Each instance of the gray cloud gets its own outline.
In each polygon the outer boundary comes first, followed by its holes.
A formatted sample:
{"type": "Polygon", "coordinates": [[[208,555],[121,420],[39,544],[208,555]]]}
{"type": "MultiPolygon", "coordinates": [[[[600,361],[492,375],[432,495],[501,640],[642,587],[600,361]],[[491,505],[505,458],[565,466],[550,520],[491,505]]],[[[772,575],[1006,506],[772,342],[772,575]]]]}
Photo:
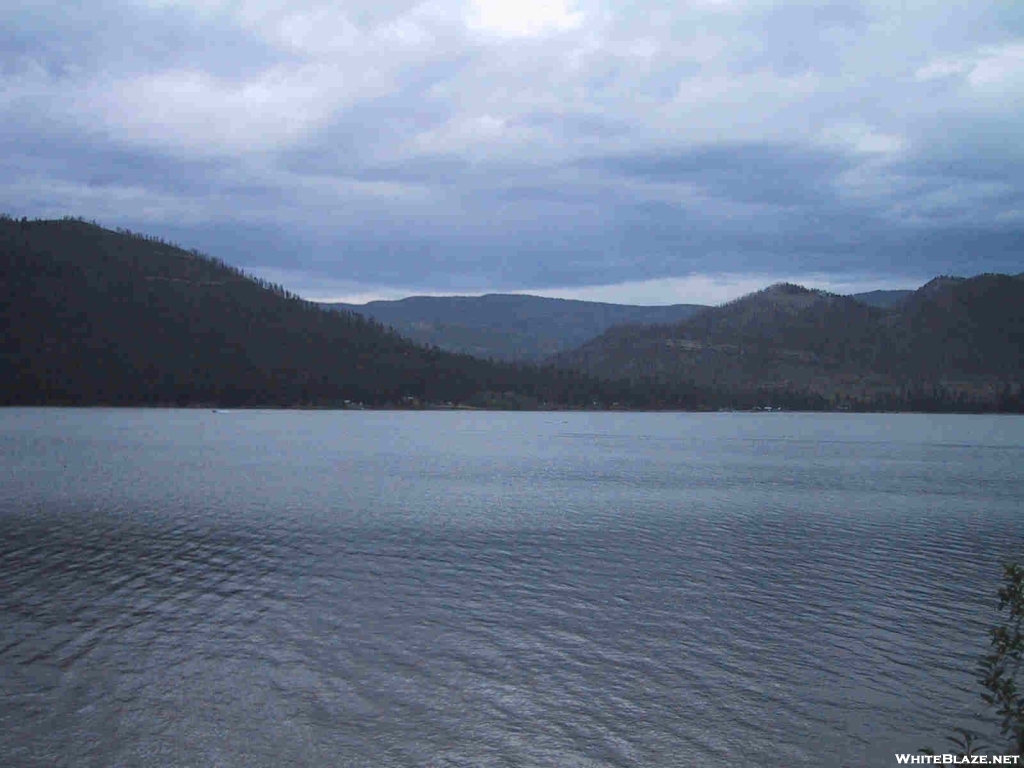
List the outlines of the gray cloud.
{"type": "Polygon", "coordinates": [[[351,2],[225,2],[120,0],[98,9],[46,2],[0,2],[0,208],[19,216],[74,214],[160,234],[313,290],[344,285],[347,292],[534,290],[645,282],[703,275],[831,275],[837,284],[859,275],[912,282],[939,272],[1021,271],[1024,225],[1024,16],[1014,3],[984,2],[955,6],[939,1],[898,8],[884,2],[696,2],[687,4],[567,2],[351,2]]]}
{"type": "Polygon", "coordinates": [[[824,197],[832,197],[829,181],[852,165],[851,159],[838,152],[783,144],[722,144],[673,151],[607,158],[593,163],[605,170],[651,181],[685,184],[709,195],[739,202],[777,206],[821,204],[824,197]]]}

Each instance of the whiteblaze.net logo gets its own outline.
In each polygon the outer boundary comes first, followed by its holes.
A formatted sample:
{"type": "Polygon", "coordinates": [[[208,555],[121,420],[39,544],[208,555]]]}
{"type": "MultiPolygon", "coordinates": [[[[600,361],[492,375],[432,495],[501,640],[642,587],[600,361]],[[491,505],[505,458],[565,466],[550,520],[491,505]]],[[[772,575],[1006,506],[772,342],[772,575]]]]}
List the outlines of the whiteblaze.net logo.
{"type": "Polygon", "coordinates": [[[966,755],[944,754],[937,755],[925,754],[902,754],[896,753],[897,764],[904,765],[1018,765],[1020,755],[966,755]]]}

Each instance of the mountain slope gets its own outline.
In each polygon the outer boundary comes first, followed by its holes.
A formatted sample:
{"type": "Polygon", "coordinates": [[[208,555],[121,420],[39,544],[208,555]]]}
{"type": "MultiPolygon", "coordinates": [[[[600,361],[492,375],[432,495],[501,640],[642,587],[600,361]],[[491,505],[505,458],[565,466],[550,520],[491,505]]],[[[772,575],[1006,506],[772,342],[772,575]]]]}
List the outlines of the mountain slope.
{"type": "MultiPolygon", "coordinates": [[[[336,303],[324,305],[353,312],[378,321],[417,343],[481,357],[512,361],[535,361],[579,346],[618,325],[664,325],[686,321],[709,307],[695,304],[656,306],[625,305],[549,298],[526,295],[490,294],[481,297],[463,296],[438,297],[418,296],[392,301],[375,301],[362,305],[336,303]]],[[[895,306],[913,292],[908,290],[889,290],[856,294],[851,297],[861,303],[880,308],[895,306]]]]}
{"type": "Polygon", "coordinates": [[[899,339],[889,366],[907,368],[931,376],[943,376],[954,370],[958,375],[1020,377],[1024,352],[1024,279],[1020,276],[985,274],[970,279],[943,277],[932,280],[904,301],[894,327],[899,339]]]}
{"type": "Polygon", "coordinates": [[[343,312],[330,312],[208,257],[144,236],[108,230],[79,220],[17,221],[3,217],[0,230],[0,404],[184,404],[195,403],[247,405],[339,404],[347,399],[369,403],[394,403],[408,397],[433,401],[465,401],[483,392],[509,393],[520,402],[586,403],[609,396],[599,381],[578,374],[499,365],[419,347],[363,317],[343,312]]]}
{"type": "Polygon", "coordinates": [[[654,328],[624,327],[615,329],[572,352],[555,357],[558,363],[611,376],[654,375],[689,378],[710,386],[745,389],[784,384],[807,389],[822,372],[834,372],[858,365],[860,357],[872,355],[870,342],[883,310],[869,307],[854,300],[787,284],[780,284],[704,312],[685,323],[654,328]]]}
{"type": "Polygon", "coordinates": [[[700,305],[635,306],[507,294],[490,294],[485,296],[415,297],[394,301],[375,301],[364,305],[330,304],[326,306],[358,313],[392,327],[402,335],[419,343],[434,345],[446,350],[505,360],[538,360],[552,354],[578,346],[615,325],[673,323],[687,319],[706,308],[700,305]]]}
{"type": "Polygon", "coordinates": [[[668,380],[689,379],[699,386],[736,391],[804,390],[827,397],[845,396],[868,397],[940,386],[965,395],[993,397],[1007,386],[1018,387],[1024,375],[1024,279],[1002,275],[984,275],[969,279],[936,278],[891,308],[872,307],[853,299],[784,283],[706,311],[683,323],[655,328],[629,327],[613,329],[577,349],[555,357],[556,363],[605,376],[655,376],[668,380]]]}

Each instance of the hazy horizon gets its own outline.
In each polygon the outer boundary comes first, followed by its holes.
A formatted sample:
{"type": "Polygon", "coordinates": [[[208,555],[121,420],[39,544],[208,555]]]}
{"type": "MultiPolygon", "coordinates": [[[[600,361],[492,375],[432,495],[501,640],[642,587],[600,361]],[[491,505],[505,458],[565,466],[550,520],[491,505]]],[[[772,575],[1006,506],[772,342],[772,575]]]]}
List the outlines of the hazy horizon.
{"type": "Polygon", "coordinates": [[[679,304],[689,304],[715,306],[782,282],[793,283],[809,288],[845,295],[865,293],[877,290],[915,290],[928,281],[923,279],[915,285],[884,283],[832,283],[812,278],[784,277],[776,279],[738,278],[734,280],[712,280],[702,276],[694,279],[605,286],[584,286],[579,288],[539,290],[486,291],[470,293],[450,293],[440,292],[410,293],[399,291],[360,294],[349,296],[318,298],[304,297],[317,302],[363,305],[376,301],[399,301],[410,298],[431,297],[438,298],[473,297],[477,298],[490,295],[519,295],[546,298],[641,306],[667,306],[679,304]],[[653,297],[672,294],[671,300],[659,300],[653,297]]]}

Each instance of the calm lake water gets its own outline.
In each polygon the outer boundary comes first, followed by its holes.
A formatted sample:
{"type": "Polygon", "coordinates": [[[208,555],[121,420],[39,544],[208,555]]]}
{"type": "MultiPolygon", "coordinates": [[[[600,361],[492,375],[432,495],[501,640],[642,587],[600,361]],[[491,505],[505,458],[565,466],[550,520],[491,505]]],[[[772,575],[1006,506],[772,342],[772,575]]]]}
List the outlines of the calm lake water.
{"type": "Polygon", "coordinates": [[[1013,417],[811,414],[565,414],[6,409],[0,416],[0,753],[13,766],[892,766],[895,752],[943,746],[943,735],[984,711],[972,670],[995,620],[1001,561],[1023,556],[1024,419],[1013,417]]]}

